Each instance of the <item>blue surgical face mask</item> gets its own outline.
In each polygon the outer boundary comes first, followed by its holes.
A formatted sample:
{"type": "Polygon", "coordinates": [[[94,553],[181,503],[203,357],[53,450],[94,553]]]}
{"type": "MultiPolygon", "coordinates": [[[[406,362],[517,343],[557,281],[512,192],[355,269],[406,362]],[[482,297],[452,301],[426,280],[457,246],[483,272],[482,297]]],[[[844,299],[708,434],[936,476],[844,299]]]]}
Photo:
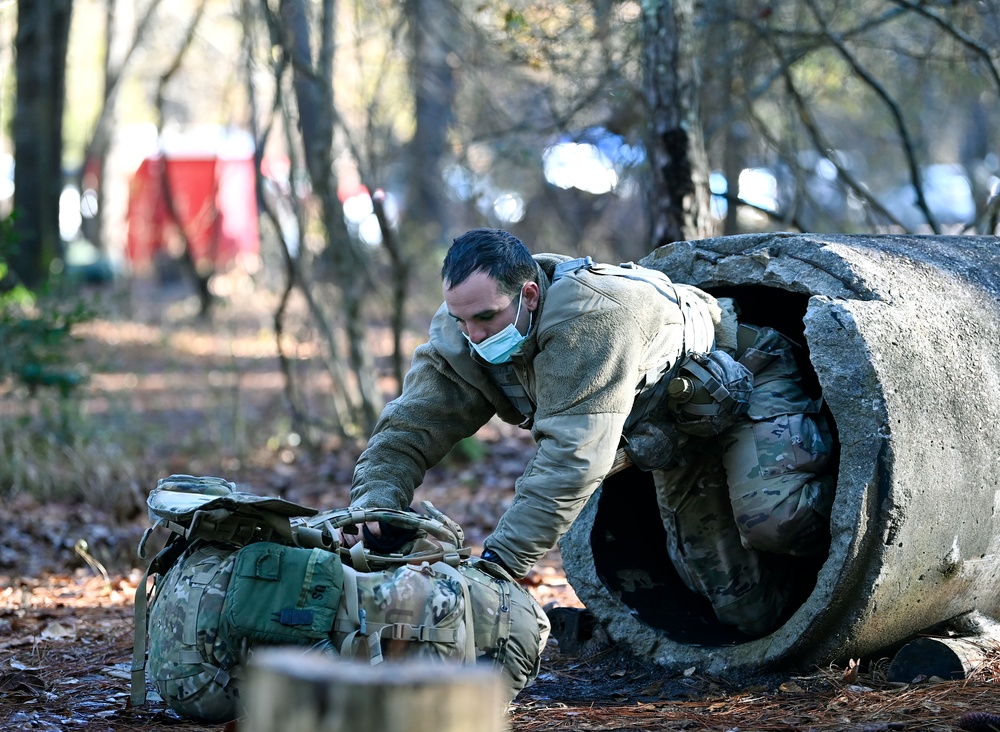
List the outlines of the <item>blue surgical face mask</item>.
{"type": "MultiPolygon", "coordinates": [[[[492,364],[502,364],[510,361],[512,355],[525,339],[527,335],[522,335],[516,326],[518,320],[523,299],[523,287],[519,296],[519,302],[514,321],[499,332],[478,343],[474,343],[463,333],[474,349],[483,359],[492,364]]],[[[528,329],[530,330],[531,321],[529,313],[529,322],[528,329]]]]}

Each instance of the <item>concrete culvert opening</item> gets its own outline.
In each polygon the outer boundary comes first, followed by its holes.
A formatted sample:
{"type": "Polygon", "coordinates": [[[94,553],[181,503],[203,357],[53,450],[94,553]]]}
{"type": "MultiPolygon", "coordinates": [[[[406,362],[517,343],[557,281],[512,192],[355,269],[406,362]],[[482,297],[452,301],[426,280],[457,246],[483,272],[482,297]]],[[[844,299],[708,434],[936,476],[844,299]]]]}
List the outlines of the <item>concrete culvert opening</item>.
{"type": "Polygon", "coordinates": [[[641,262],[674,279],[738,301],[743,322],[775,328],[804,346],[802,373],[822,395],[835,443],[836,486],[827,553],[809,563],[778,557],[782,571],[795,578],[798,593],[784,621],[768,635],[754,639],[720,625],[708,603],[686,590],[668,556],[651,477],[634,468],[612,476],[596,491],[559,545],[572,588],[613,641],[671,670],[736,675],[783,667],[807,669],[853,658],[876,659],[925,630],[978,613],[995,619],[1000,613],[1000,462],[996,458],[996,427],[1000,419],[1000,246],[996,237],[876,236],[761,234],[678,243],[657,249],[641,262]]]}
{"type": "MultiPolygon", "coordinates": [[[[652,475],[633,467],[611,476],[605,481],[594,519],[590,540],[597,574],[608,590],[617,595],[638,620],[662,632],[674,642],[701,646],[727,646],[746,642],[752,638],[719,621],[707,599],[689,590],[678,576],[667,553],[665,532],[661,523],[652,475]]],[[[715,296],[732,298],[736,303],[743,323],[774,328],[802,346],[798,354],[800,371],[811,398],[820,396],[819,382],[808,358],[803,321],[808,302],[808,295],[773,288],[757,286],[704,288],[715,296]]],[[[805,558],[777,555],[767,557],[777,570],[795,579],[785,620],[799,607],[815,586],[817,574],[826,557],[825,550],[821,556],[805,558]]],[[[834,438],[833,466],[837,463],[836,429],[832,416],[826,413],[834,438]]]]}

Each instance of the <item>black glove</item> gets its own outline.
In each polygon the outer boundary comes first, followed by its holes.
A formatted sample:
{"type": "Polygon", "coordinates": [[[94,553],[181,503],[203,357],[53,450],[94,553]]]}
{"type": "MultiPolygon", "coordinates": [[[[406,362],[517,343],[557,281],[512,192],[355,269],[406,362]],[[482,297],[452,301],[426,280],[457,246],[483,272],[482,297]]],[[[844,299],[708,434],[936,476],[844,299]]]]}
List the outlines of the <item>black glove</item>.
{"type": "Polygon", "coordinates": [[[487,548],[481,553],[481,558],[486,561],[490,562],[499,566],[506,572],[513,577],[515,576],[508,566],[504,563],[497,553],[491,549],[487,548]]]}
{"type": "MultiPolygon", "coordinates": [[[[376,536],[369,529],[367,525],[362,525],[362,531],[365,547],[378,554],[390,554],[397,551],[414,538],[417,532],[415,528],[402,527],[383,521],[379,521],[380,536],[376,536]]],[[[418,513],[410,507],[409,512],[418,513]]]]}

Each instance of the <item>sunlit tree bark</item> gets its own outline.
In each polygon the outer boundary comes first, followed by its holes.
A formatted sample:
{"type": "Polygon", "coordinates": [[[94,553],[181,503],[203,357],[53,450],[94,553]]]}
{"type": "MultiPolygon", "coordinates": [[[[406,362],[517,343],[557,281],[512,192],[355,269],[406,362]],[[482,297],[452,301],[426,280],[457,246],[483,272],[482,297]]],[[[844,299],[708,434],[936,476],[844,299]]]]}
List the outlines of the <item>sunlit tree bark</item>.
{"type": "Polygon", "coordinates": [[[652,243],[655,248],[674,241],[705,238],[714,232],[709,209],[708,165],[699,117],[697,68],[695,35],[692,28],[693,0],[646,0],[642,19],[644,84],[649,114],[649,149],[653,182],[649,195],[652,224],[652,243]]]}
{"type": "MultiPolygon", "coordinates": [[[[291,65],[293,85],[298,114],[298,125],[312,192],[319,204],[321,221],[326,237],[326,245],[321,257],[321,266],[327,266],[336,289],[337,302],[331,304],[343,326],[350,367],[350,380],[336,384],[352,402],[352,415],[339,426],[348,435],[368,434],[381,410],[382,399],[375,380],[375,370],[368,343],[365,301],[373,286],[369,257],[360,243],[350,236],[344,219],[343,208],[337,196],[337,178],[333,169],[334,151],[334,126],[338,116],[334,103],[334,63],[336,2],[325,0],[317,6],[318,46],[314,56],[311,43],[309,7],[305,0],[281,0],[279,11],[281,26],[280,40],[291,65]]],[[[335,334],[329,333],[328,346],[336,350],[335,334]]]]}

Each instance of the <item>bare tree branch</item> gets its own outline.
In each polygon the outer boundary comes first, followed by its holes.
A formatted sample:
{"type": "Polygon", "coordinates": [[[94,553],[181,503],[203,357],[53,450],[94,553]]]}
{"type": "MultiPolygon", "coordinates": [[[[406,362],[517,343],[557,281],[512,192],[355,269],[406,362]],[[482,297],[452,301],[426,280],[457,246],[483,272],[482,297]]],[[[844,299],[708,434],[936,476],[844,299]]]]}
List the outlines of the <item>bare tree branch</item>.
{"type": "Polygon", "coordinates": [[[898,5],[921,15],[934,22],[947,33],[951,35],[981,59],[986,66],[993,81],[997,88],[997,92],[1000,93],[1000,71],[989,48],[967,34],[941,15],[930,8],[924,3],[917,3],[910,0],[891,0],[898,5]]]}
{"type": "MultiPolygon", "coordinates": [[[[785,86],[795,105],[800,121],[807,132],[815,149],[826,157],[826,152],[834,148],[821,132],[813,117],[810,107],[799,90],[791,73],[791,66],[796,61],[786,59],[781,48],[767,31],[757,23],[750,23],[752,27],[772,50],[779,62],[778,71],[785,82],[785,86]]],[[[837,171],[838,176],[850,190],[869,206],[871,210],[891,223],[901,228],[905,228],[898,218],[882,206],[865,185],[837,160],[828,158],[837,171]]],[[[777,147],[777,143],[766,131],[766,126],[758,120],[758,127],[769,137],[771,144],[777,147]]],[[[755,116],[752,100],[748,100],[748,111],[755,116]]]]}
{"type": "MultiPolygon", "coordinates": [[[[196,286],[200,304],[199,315],[204,318],[210,314],[212,299],[209,284],[213,271],[203,275],[200,271],[192,250],[191,241],[176,206],[172,188],[168,173],[168,160],[161,144],[160,165],[160,175],[161,189],[168,214],[176,227],[183,244],[182,260],[196,286]]],[[[165,90],[174,76],[180,69],[186,55],[193,43],[198,26],[206,10],[208,0],[202,0],[189,24],[182,42],[172,62],[160,77],[157,89],[155,104],[158,115],[157,128],[162,132],[165,121],[165,90]]]]}
{"type": "MultiPolygon", "coordinates": [[[[775,82],[786,78],[786,71],[817,51],[824,49],[827,45],[826,37],[816,34],[805,34],[799,30],[787,30],[762,24],[757,15],[736,15],[737,19],[746,25],[775,48],[779,48],[776,38],[788,37],[796,44],[794,50],[784,49],[781,55],[782,63],[747,92],[747,98],[751,100],[762,98],[768,93],[775,82]]],[[[904,9],[894,8],[875,18],[868,19],[853,28],[843,31],[840,38],[849,39],[883,26],[905,14],[904,9]]],[[[709,137],[718,127],[733,122],[728,117],[705,129],[709,137]]],[[[736,59],[729,63],[739,63],[736,59]]]]}
{"type": "Polygon", "coordinates": [[[916,196],[916,202],[935,234],[940,234],[940,227],[927,202],[924,192],[922,177],[916,157],[915,149],[906,122],[898,105],[878,79],[865,68],[843,43],[841,39],[830,30],[824,17],[817,6],[815,0],[805,0],[825,35],[862,81],[872,89],[878,97],[882,99],[895,121],[910,172],[910,176],[916,196]]]}

